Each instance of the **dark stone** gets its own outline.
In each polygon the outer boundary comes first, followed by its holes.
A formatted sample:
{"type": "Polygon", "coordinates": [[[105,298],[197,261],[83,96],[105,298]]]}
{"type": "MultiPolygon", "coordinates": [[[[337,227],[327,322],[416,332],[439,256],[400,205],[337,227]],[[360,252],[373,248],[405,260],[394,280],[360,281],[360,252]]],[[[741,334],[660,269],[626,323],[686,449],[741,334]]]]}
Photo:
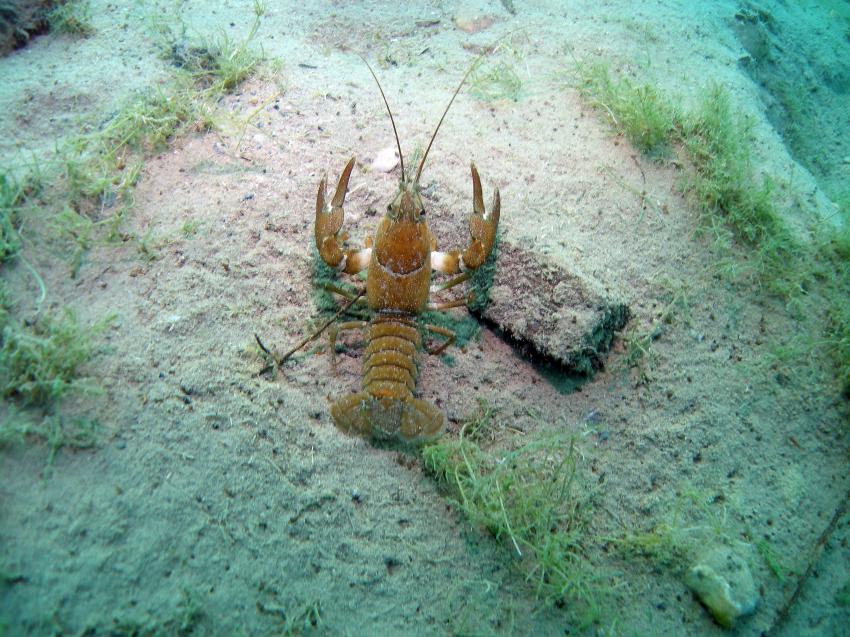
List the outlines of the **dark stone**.
{"type": "Polygon", "coordinates": [[[573,272],[541,255],[525,250],[503,240],[499,242],[494,272],[487,303],[474,309],[477,316],[495,327],[521,349],[539,356],[571,373],[588,376],[602,367],[616,332],[623,328],[630,315],[628,305],[609,298],[599,283],[585,275],[573,272]]]}

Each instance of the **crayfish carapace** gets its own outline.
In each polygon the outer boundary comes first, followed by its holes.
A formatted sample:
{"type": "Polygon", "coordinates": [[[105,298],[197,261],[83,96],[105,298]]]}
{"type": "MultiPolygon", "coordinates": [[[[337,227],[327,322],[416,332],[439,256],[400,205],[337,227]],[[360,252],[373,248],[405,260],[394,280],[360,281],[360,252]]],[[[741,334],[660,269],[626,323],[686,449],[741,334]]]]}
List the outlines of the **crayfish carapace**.
{"type": "MultiPolygon", "coordinates": [[[[473,211],[470,221],[471,240],[466,250],[436,251],[436,240],[426,222],[419,182],[430,148],[448,111],[472,69],[462,79],[438,123],[413,177],[404,171],[404,161],[394,120],[384,93],[373,70],[369,66],[390,116],[401,163],[401,177],[398,191],[378,225],[374,239],[367,237],[364,249],[348,249],[340,232],[344,217],[343,206],[355,160],[351,158],[343,171],[329,206],[326,197],[326,176],[319,184],[316,206],[315,241],[320,256],[328,265],[351,275],[367,270],[365,298],[373,314],[370,321],[342,322],[330,331],[332,357],[337,331],[352,329],[368,329],[364,355],[362,391],[338,398],[331,406],[331,416],[341,430],[382,439],[396,438],[406,441],[417,441],[437,436],[445,426],[445,416],[438,407],[414,396],[418,374],[417,356],[423,345],[418,316],[427,309],[445,309],[465,304],[466,299],[445,303],[429,304],[433,271],[453,277],[436,289],[444,290],[463,282],[484,263],[493,248],[500,214],[500,196],[496,188],[489,213],[485,211],[480,178],[473,162],[471,169],[473,192],[473,211]]],[[[437,347],[427,350],[429,354],[439,354],[455,341],[455,333],[445,328],[425,323],[423,329],[447,339],[437,347]]]]}

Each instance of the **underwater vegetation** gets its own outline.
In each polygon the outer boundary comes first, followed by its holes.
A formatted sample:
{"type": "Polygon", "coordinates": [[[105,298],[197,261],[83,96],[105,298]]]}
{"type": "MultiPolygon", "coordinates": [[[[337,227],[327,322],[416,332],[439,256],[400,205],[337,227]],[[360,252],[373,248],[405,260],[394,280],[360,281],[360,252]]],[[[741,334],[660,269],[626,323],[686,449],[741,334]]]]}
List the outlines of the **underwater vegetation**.
{"type": "Polygon", "coordinates": [[[195,41],[188,39],[185,25],[181,21],[161,22],[157,24],[158,38],[162,56],[171,61],[174,66],[186,72],[191,78],[196,86],[210,91],[214,95],[221,96],[233,88],[257,70],[263,58],[249,47],[255,37],[267,8],[262,0],[254,0],[253,11],[255,19],[245,40],[235,41],[224,32],[195,41]]]}
{"type": "Polygon", "coordinates": [[[21,321],[13,316],[14,311],[5,282],[0,279],[0,394],[6,402],[4,418],[0,422],[0,448],[33,440],[46,442],[49,451],[45,471],[49,472],[57,452],[63,447],[86,448],[96,445],[99,426],[95,420],[82,416],[65,417],[59,408],[63,398],[73,392],[97,390],[95,384],[80,377],[80,369],[86,365],[98,351],[97,337],[115,318],[110,316],[92,326],[81,325],[69,307],[57,314],[43,314],[33,321],[21,321]]]}
{"type": "Polygon", "coordinates": [[[78,377],[78,369],[89,360],[95,352],[93,340],[113,319],[109,317],[89,328],[80,326],[73,312],[67,307],[60,316],[56,317],[45,314],[34,323],[25,327],[7,319],[2,332],[2,346],[0,350],[0,392],[4,398],[11,399],[24,406],[44,406],[56,402],[70,391],[82,387],[78,377]]]}
{"type": "Polygon", "coordinates": [[[62,33],[75,36],[84,37],[92,35],[95,31],[92,20],[91,4],[89,0],[72,0],[59,3],[48,12],[46,18],[52,33],[62,33]]]}
{"type": "Polygon", "coordinates": [[[178,33],[172,23],[160,24],[159,32],[161,56],[172,62],[177,69],[169,83],[126,104],[98,131],[70,139],[59,152],[61,187],[67,195],[67,202],[72,211],[91,219],[94,206],[114,209],[116,202],[121,204],[111,220],[97,219],[98,225],[109,225],[113,236],[122,216],[133,204],[132,193],[145,158],[163,149],[168,141],[185,132],[207,130],[217,125],[212,118],[214,103],[258,67],[262,58],[247,46],[256,33],[265,8],[257,4],[255,18],[248,40],[238,42],[221,35],[191,43],[186,39],[184,26],[178,33]]]}
{"type": "MultiPolygon", "coordinates": [[[[95,444],[97,422],[84,418],[65,419],[53,412],[61,399],[70,392],[87,386],[78,377],[78,370],[96,353],[92,338],[105,328],[111,318],[92,328],[81,327],[70,308],[57,315],[44,314],[34,321],[20,321],[15,316],[15,307],[5,281],[0,278],[0,393],[5,400],[11,401],[0,429],[0,448],[34,438],[45,441],[49,449],[47,467],[51,466],[56,453],[64,446],[80,448],[95,444]],[[47,415],[43,418],[34,420],[12,405],[40,408],[47,415]]],[[[21,215],[25,213],[25,201],[36,194],[36,186],[21,184],[7,172],[0,172],[0,265],[19,256],[23,242],[17,230],[21,215]]],[[[36,276],[43,290],[43,283],[29,264],[24,262],[36,276]]]]}
{"type": "Polygon", "coordinates": [[[474,70],[470,77],[470,94],[483,101],[494,101],[503,99],[517,102],[520,96],[522,88],[522,80],[516,72],[512,64],[506,61],[500,61],[482,65],[474,70]]]}
{"type": "Polygon", "coordinates": [[[16,181],[12,175],[2,172],[0,176],[0,264],[16,255],[21,247],[20,237],[16,229],[18,222],[18,209],[25,195],[24,188],[16,181]]]}
{"type": "MultiPolygon", "coordinates": [[[[481,400],[479,412],[464,420],[457,437],[444,436],[420,450],[426,470],[432,474],[469,524],[484,529],[512,555],[514,565],[541,602],[561,608],[575,625],[583,629],[593,625],[604,634],[619,634],[618,596],[625,595],[610,556],[615,555],[626,561],[645,559],[656,568],[686,579],[704,563],[707,546],[724,559],[752,562],[759,556],[781,582],[787,569],[766,539],[754,545],[726,529],[725,511],[712,506],[715,494],[698,490],[686,484],[681,487],[674,508],[650,529],[611,525],[613,518],[592,526],[598,493],[588,474],[577,439],[568,435],[536,436],[524,441],[507,441],[510,429],[497,418],[497,410],[481,400]],[[597,553],[601,542],[603,554],[597,553]]],[[[738,616],[721,605],[711,609],[718,622],[732,624],[738,616]]],[[[745,603],[751,613],[758,595],[752,586],[745,603]]]]}
{"type": "Polygon", "coordinates": [[[517,70],[518,66],[523,62],[525,55],[522,45],[523,38],[520,36],[506,37],[504,41],[496,45],[488,54],[475,64],[469,78],[469,93],[477,99],[486,102],[505,100],[516,102],[522,97],[524,82],[517,70]]]}
{"type": "Polygon", "coordinates": [[[689,567],[705,545],[723,537],[725,532],[723,517],[718,515],[709,505],[712,495],[700,492],[692,487],[684,487],[679,494],[675,505],[663,520],[650,529],[625,529],[622,535],[612,537],[608,539],[625,557],[642,556],[650,559],[655,563],[682,575],[689,567]]]}
{"type": "Polygon", "coordinates": [[[82,416],[68,417],[57,414],[47,416],[41,419],[34,419],[23,413],[12,408],[8,413],[6,422],[0,428],[0,449],[13,445],[22,444],[28,441],[39,441],[46,444],[48,452],[42,474],[46,479],[50,475],[56,455],[62,448],[77,449],[86,449],[94,447],[99,443],[101,426],[97,420],[82,416]]]}
{"type": "Polygon", "coordinates": [[[720,85],[711,85],[704,90],[696,107],[688,113],[663,98],[650,86],[614,77],[607,63],[577,64],[579,89],[588,101],[607,115],[615,129],[646,155],[657,160],[678,156],[682,167],[681,187],[701,214],[701,233],[713,237],[718,249],[728,250],[737,243],[750,249],[747,263],[726,261],[729,275],[735,276],[748,275],[768,291],[784,299],[792,311],[798,310],[805,297],[821,298],[815,305],[826,309],[810,319],[813,325],[821,324],[822,336],[810,344],[833,361],[836,377],[845,392],[850,391],[850,219],[842,219],[839,223],[811,220],[805,238],[791,231],[780,210],[780,199],[774,179],[757,175],[750,152],[751,122],[734,112],[729,94],[720,85]]]}
{"type": "MultiPolygon", "coordinates": [[[[213,127],[211,116],[215,102],[237,83],[256,71],[262,58],[247,46],[256,33],[265,7],[256,2],[254,23],[248,39],[236,42],[224,36],[202,40],[189,48],[196,52],[203,50],[204,65],[181,62],[170,83],[130,101],[96,131],[71,136],[58,147],[54,157],[11,167],[0,167],[0,271],[16,260],[37,280],[40,290],[35,318],[18,316],[20,310],[5,280],[0,278],[0,389],[9,414],[0,428],[0,447],[28,439],[46,441],[50,450],[49,465],[61,446],[85,447],[94,444],[97,424],[88,418],[62,416],[61,400],[70,393],[97,389],[93,383],[80,378],[80,372],[99,350],[98,338],[116,317],[110,315],[92,325],[82,325],[69,307],[48,314],[39,310],[47,292],[42,278],[25,257],[27,244],[41,241],[56,242],[69,249],[70,276],[75,277],[88,250],[99,242],[106,243],[135,240],[141,257],[157,258],[149,237],[130,237],[120,232],[121,221],[134,205],[133,191],[146,158],[159,151],[178,134],[213,127]]],[[[51,15],[55,30],[82,35],[88,34],[89,3],[72,2],[58,5],[51,15]]],[[[178,44],[170,43],[162,48],[169,55],[178,44]]]]}
{"type": "Polygon", "coordinates": [[[0,57],[11,50],[23,47],[34,37],[47,33],[62,34],[74,37],[87,37],[95,33],[92,18],[90,0],[0,0],[0,57]]]}
{"type": "Polygon", "coordinates": [[[471,524],[483,527],[512,551],[519,567],[539,598],[548,603],[565,603],[574,620],[584,626],[596,621],[601,617],[600,598],[604,590],[585,555],[586,529],[592,509],[586,482],[581,475],[575,441],[566,436],[553,436],[536,439],[509,451],[488,450],[487,439],[495,433],[494,409],[482,402],[479,413],[464,422],[457,438],[445,437],[421,449],[425,467],[446,487],[449,496],[471,524]]]}
{"type": "Polygon", "coordinates": [[[637,86],[627,78],[616,78],[611,73],[607,63],[597,62],[590,65],[580,65],[579,70],[581,83],[579,88],[583,95],[591,104],[604,110],[609,116],[614,126],[623,133],[638,150],[650,156],[660,156],[669,151],[670,134],[675,125],[675,114],[672,108],[662,100],[654,88],[648,85],[637,86]]]}

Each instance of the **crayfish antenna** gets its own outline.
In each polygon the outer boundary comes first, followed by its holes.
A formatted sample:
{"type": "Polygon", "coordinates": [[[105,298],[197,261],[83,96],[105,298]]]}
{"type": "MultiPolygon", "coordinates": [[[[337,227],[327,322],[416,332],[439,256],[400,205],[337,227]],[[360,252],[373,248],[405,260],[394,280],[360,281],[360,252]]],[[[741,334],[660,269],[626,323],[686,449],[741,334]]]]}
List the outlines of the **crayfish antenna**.
{"type": "MultiPolygon", "coordinates": [[[[467,70],[454,92],[439,121],[431,137],[417,169],[413,182],[414,186],[419,182],[429,151],[444,120],[455,99],[471,73],[486,56],[493,53],[501,47],[503,41],[521,29],[510,32],[499,38],[494,46],[478,55],[467,70]]],[[[373,69],[364,56],[357,54],[366,65],[377,85],[390,117],[399,155],[402,178],[403,183],[406,177],[404,162],[397,130],[391,110],[381,85],[373,69]]]]}
{"type": "Polygon", "coordinates": [[[381,85],[375,73],[364,56],[358,54],[361,59],[366,65],[378,87],[389,115],[398,149],[402,180],[403,182],[405,177],[404,161],[396,126],[393,116],[386,97],[381,85]]]}
{"type": "Polygon", "coordinates": [[[455,90],[437,125],[435,130],[430,139],[423,156],[419,164],[413,184],[418,184],[424,165],[431,147],[442,124],[449,110],[468,77],[483,58],[485,54],[483,53],[476,58],[464,75],[461,81],[455,90]]]}
{"type": "Polygon", "coordinates": [[[458,94],[469,76],[472,72],[486,56],[496,51],[502,46],[502,42],[520,30],[510,32],[500,37],[494,46],[478,55],[464,75],[454,92],[433,133],[420,163],[414,180],[414,184],[418,184],[426,160],[431,147],[442,124],[444,119],[458,94]]]}

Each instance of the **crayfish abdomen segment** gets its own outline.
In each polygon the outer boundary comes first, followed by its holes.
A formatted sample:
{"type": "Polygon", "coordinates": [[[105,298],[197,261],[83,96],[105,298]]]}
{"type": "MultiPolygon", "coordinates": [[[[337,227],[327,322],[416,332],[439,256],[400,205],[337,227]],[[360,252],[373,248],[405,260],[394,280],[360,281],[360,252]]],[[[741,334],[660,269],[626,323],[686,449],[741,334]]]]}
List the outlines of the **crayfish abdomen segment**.
{"type": "Polygon", "coordinates": [[[336,400],[331,407],[331,414],[336,425],[342,430],[381,439],[399,439],[407,441],[416,441],[433,437],[442,432],[445,417],[437,407],[413,396],[418,375],[416,355],[421,345],[421,338],[414,321],[404,318],[377,315],[371,322],[363,367],[364,377],[362,391],[336,400]]]}

